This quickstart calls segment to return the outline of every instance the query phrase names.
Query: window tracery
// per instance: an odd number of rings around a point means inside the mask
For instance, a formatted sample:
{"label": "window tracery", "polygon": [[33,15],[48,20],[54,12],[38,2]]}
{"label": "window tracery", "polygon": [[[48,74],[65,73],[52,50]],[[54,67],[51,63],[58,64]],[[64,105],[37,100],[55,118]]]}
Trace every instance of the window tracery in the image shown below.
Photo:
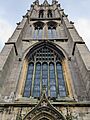
{"label": "window tracery", "polygon": [[52,22],[48,22],[48,37],[49,39],[56,38],[57,38],[57,34],[56,29],[57,25],[56,22],[50,21]]}
{"label": "window tracery", "polygon": [[[39,98],[41,95],[41,93],[44,87],[46,89],[46,93],[48,97],[54,98],[61,97],[65,97],[66,95],[66,88],[63,74],[63,70],[61,62],[61,56],[58,55],[56,51],[46,46],[44,46],[39,48],[33,52],[29,59],[31,61],[33,61],[28,64],[28,69],[27,73],[26,82],[24,90],[24,94],[23,95],[24,97],[28,97],[33,96],[31,97]],[[58,81],[58,86],[56,85],[56,81]]]}
{"label": "window tracery", "polygon": [[35,23],[34,24],[34,31],[33,38],[36,39],[41,39],[42,37],[44,24],[43,22],[37,22]]}
{"label": "window tracery", "polygon": [[43,18],[44,16],[44,10],[42,8],[39,12],[39,18]]}
{"label": "window tracery", "polygon": [[36,64],[35,73],[34,86],[33,93],[33,97],[40,97],[40,82],[41,70],[41,64],[39,63]]}
{"label": "window tracery", "polygon": [[34,65],[33,63],[29,63],[28,66],[27,74],[25,87],[24,92],[24,97],[29,97],[31,94],[32,80],[33,75]]}
{"label": "window tracery", "polygon": [[48,18],[52,18],[52,10],[49,9],[47,15]]}
{"label": "window tracery", "polygon": [[49,70],[50,68],[49,72],[50,76],[49,74],[50,78],[50,96],[52,97],[56,97],[56,81],[55,72],[55,68],[54,63],[50,63],[49,66]]}

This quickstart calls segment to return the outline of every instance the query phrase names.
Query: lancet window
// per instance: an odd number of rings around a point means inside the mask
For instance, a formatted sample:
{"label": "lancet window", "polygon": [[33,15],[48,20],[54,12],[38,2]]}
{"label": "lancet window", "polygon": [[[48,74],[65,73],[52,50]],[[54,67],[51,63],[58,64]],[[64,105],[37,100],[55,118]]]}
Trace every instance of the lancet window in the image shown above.
{"label": "lancet window", "polygon": [[48,18],[52,18],[52,10],[49,9],[47,15]]}
{"label": "lancet window", "polygon": [[41,39],[43,34],[43,30],[44,24],[43,22],[38,22],[34,23],[34,31],[33,38],[36,39]]}
{"label": "lancet window", "polygon": [[42,8],[39,12],[39,18],[43,18],[44,16],[44,10]]}
{"label": "lancet window", "polygon": [[49,39],[56,38],[57,38],[56,25],[56,23],[51,21],[52,22],[48,22],[48,37]]}

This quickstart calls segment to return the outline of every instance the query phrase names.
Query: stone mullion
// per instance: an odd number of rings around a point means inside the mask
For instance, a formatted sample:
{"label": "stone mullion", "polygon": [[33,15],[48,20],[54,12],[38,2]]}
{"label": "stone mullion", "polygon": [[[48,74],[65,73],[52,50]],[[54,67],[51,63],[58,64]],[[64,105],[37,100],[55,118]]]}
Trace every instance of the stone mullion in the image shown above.
{"label": "stone mullion", "polygon": [[45,25],[42,30],[42,39],[44,39],[45,33]]}
{"label": "stone mullion", "polygon": [[56,34],[57,38],[60,38],[61,36],[59,26],[57,24],[56,30]]}
{"label": "stone mullion", "polygon": [[48,25],[46,23],[45,30],[45,36],[46,34],[45,38],[48,39]]}
{"label": "stone mullion", "polygon": [[54,10],[52,10],[52,18],[54,18]]}
{"label": "stone mullion", "polygon": [[33,25],[32,27],[32,31],[31,35],[32,33],[32,37],[34,40],[34,35],[35,29]]}
{"label": "stone mullion", "polygon": [[50,96],[50,75],[49,72],[50,74],[49,70],[50,71],[49,67],[50,69],[49,64],[48,62],[48,96]]}
{"label": "stone mullion", "polygon": [[[58,98],[58,81],[57,72],[56,63],[57,62],[55,62],[54,66],[55,66],[55,72],[56,84],[56,95]],[[54,59],[55,59],[55,61],[56,61],[56,57],[56,55]]]}
{"label": "stone mullion", "polygon": [[36,10],[36,15],[37,19],[39,15],[39,11],[37,10]]}
{"label": "stone mullion", "polygon": [[30,34],[31,38],[33,38],[34,28],[31,24],[30,29]]}
{"label": "stone mullion", "polygon": [[44,18],[47,18],[47,10],[45,10],[44,13]]}

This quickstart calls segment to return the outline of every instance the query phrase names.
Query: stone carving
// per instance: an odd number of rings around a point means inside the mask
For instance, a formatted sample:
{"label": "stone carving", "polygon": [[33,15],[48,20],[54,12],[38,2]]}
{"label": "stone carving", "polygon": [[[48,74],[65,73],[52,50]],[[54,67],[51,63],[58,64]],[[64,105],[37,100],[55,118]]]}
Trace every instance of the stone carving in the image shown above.
{"label": "stone carving", "polygon": [[11,92],[10,96],[5,96],[4,99],[5,102],[13,102],[13,101],[15,97],[15,96],[14,92]]}
{"label": "stone carving", "polygon": [[41,118],[45,118],[46,120],[46,118],[54,120],[66,120],[64,116],[61,114],[63,113],[61,113],[55,108],[50,104],[46,96],[45,92],[44,92],[39,103],[36,105],[36,107],[31,110],[27,113],[23,119],[24,120],[36,120],[37,118],[37,120]]}

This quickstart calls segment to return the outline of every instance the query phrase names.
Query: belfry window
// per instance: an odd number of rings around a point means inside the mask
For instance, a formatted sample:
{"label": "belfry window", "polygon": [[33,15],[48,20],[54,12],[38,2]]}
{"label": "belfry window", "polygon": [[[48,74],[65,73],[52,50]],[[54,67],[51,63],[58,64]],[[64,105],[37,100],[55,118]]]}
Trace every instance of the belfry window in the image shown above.
{"label": "belfry window", "polygon": [[42,22],[38,22],[34,23],[34,31],[33,38],[36,39],[41,39],[43,34],[43,29],[44,23]]}
{"label": "belfry window", "polygon": [[44,10],[43,9],[39,11],[39,18],[43,18],[44,14]]}
{"label": "belfry window", "polygon": [[34,39],[41,39],[42,37],[43,28],[38,26],[39,27],[35,27],[34,32]]}
{"label": "belfry window", "polygon": [[47,15],[48,18],[52,18],[52,12],[49,8]]}
{"label": "belfry window", "polygon": [[[49,47],[45,46],[41,46],[43,47],[37,48],[31,55],[30,54],[28,67],[26,80],[24,91],[24,92],[23,96],[25,97],[29,97],[31,96],[35,98],[39,98],[40,97],[43,90],[43,87],[46,91],[46,95],[51,98],[65,97],[66,95],[66,87],[64,78],[63,74],[63,70],[61,62],[61,55],[58,55],[57,52]],[[33,62],[30,62],[31,61]]]}
{"label": "belfry window", "polygon": [[56,38],[57,38],[56,25],[56,23],[54,22],[48,22],[48,37],[49,39]]}

